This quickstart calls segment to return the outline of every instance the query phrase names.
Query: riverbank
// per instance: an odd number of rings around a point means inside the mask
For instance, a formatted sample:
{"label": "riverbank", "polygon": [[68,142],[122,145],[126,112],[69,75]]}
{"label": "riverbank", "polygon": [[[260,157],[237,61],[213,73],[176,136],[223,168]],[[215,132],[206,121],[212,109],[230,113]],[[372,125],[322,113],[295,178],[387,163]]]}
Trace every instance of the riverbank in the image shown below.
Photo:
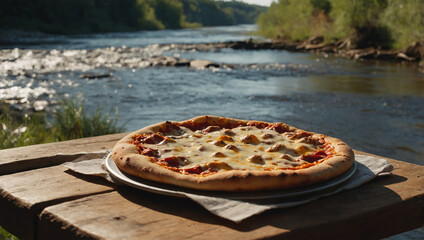
{"label": "riverbank", "polygon": [[178,48],[189,50],[208,51],[212,49],[229,48],[233,49],[254,50],[285,50],[295,52],[331,53],[337,56],[353,59],[366,59],[385,60],[399,62],[414,62],[418,63],[424,60],[424,42],[413,42],[408,48],[401,50],[383,50],[378,48],[370,47],[361,49],[351,48],[349,40],[341,41],[335,43],[325,44],[322,37],[315,37],[307,40],[299,42],[287,41],[279,39],[274,39],[270,41],[253,40],[251,39],[243,41],[234,41],[218,43],[194,44],[187,44],[177,45]]}
{"label": "riverbank", "polygon": [[[338,0],[304,1],[288,0],[273,3],[265,14],[261,14],[257,21],[259,27],[258,31],[263,37],[283,39],[295,42],[307,42],[307,46],[315,49],[322,48],[327,48],[330,52],[337,48],[337,52],[358,58],[371,58],[386,59],[400,58],[409,61],[419,61],[423,56],[422,48],[414,43],[424,41],[424,1],[394,0],[369,1],[361,0]],[[420,56],[417,56],[417,48],[421,49]],[[309,40],[317,42],[310,45]],[[408,49],[407,53],[403,49]]]}

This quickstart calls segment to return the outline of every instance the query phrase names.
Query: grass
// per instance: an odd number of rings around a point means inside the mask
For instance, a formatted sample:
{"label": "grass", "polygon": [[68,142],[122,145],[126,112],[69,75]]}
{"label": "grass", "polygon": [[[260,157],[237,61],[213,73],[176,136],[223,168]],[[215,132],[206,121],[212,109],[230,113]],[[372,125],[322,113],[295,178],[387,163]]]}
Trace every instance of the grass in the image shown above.
{"label": "grass", "polygon": [[54,119],[52,129],[55,135],[55,138],[60,141],[65,140],[95,136],[121,132],[124,131],[124,127],[118,127],[118,112],[116,111],[114,115],[107,113],[101,108],[98,109],[90,116],[86,113],[83,100],[79,101],[62,101],[61,104],[62,107],[56,110],[53,115]]}
{"label": "grass", "polygon": [[36,144],[48,142],[52,142],[55,140],[52,134],[47,126],[47,123],[44,115],[37,114],[29,115],[25,114],[21,116],[17,116],[13,113],[6,109],[0,117],[0,149],[3,149],[16,147]]}
{"label": "grass", "polygon": [[124,131],[124,126],[118,126],[118,112],[111,114],[106,112],[101,108],[97,109],[93,114],[88,114],[85,109],[84,100],[62,100],[58,108],[50,114],[46,113],[22,114],[11,111],[8,104],[3,103],[0,109],[0,140],[0,149],[10,148],[66,140],[116,133]]}
{"label": "grass", "polygon": [[16,240],[19,239],[8,232],[0,226],[0,240]]}

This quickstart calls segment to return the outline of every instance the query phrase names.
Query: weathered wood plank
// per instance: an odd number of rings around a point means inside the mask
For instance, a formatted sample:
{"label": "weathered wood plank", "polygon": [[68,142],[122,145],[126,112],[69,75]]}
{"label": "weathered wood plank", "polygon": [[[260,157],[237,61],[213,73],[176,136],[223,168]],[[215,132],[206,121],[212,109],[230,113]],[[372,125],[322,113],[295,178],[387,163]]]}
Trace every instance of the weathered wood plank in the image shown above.
{"label": "weathered wood plank", "polygon": [[67,161],[71,161],[83,155],[81,152],[92,152],[110,149],[114,146],[117,141],[128,133],[120,133],[118,134],[106,135],[98,137],[93,137],[60,142],[36,145],[0,150],[0,175],[23,171],[50,166],[57,165]]}
{"label": "weathered wood plank", "polygon": [[348,191],[301,206],[288,209],[270,211],[237,224],[216,217],[189,200],[163,196],[132,189],[125,187],[118,188],[118,192],[114,192],[91,196],[48,207],[41,213],[38,235],[39,239],[50,238],[73,238],[82,237],[98,239],[138,239],[142,237],[148,239],[166,238],[181,239],[245,239],[268,238],[289,239],[344,239],[381,238],[419,227],[423,225],[424,191],[424,167],[394,160],[390,160],[395,167],[392,176],[381,177],[359,188]]}
{"label": "weathered wood plank", "polygon": [[44,168],[0,176],[0,225],[17,236],[23,239],[31,239],[36,232],[36,221],[41,210],[48,206],[96,194],[114,191],[113,186],[104,179],[94,177],[76,176],[63,171],[67,169],[62,166],[56,166],[52,167]]}

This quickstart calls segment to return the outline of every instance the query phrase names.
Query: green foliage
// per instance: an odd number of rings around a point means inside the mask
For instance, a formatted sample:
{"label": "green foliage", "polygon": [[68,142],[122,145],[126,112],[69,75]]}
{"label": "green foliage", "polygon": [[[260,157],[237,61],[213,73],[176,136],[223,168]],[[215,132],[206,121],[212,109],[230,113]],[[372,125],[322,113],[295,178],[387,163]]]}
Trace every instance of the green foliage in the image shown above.
{"label": "green foliage", "polygon": [[52,120],[48,121],[46,114],[41,113],[30,115],[11,112],[7,104],[2,104],[0,119],[0,149],[36,144],[80,138],[122,132],[125,128],[117,126],[118,120],[117,113],[113,116],[98,108],[93,114],[88,115],[85,110],[83,101],[79,101],[63,100],[58,109],[53,113]]}
{"label": "green foliage", "polygon": [[193,22],[200,23],[204,26],[231,25],[235,23],[233,18],[229,15],[224,10],[220,8],[217,2],[209,0],[179,0],[182,2],[185,15],[188,22]]}
{"label": "green foliage", "polygon": [[256,5],[252,5],[237,1],[231,0],[233,1],[217,1],[218,6],[233,19],[235,25],[236,24],[250,24],[255,22],[259,15],[267,10],[267,8],[265,7],[260,6]]}
{"label": "green foliage", "polygon": [[186,27],[191,27],[238,24],[243,23],[253,23],[259,12],[263,11],[264,7],[248,5],[240,2],[218,2],[211,0],[36,0],[0,0],[0,28],[7,29],[35,30],[50,33],[69,34],[99,32],[143,30],[151,30],[168,28],[175,29]]}
{"label": "green foliage", "polygon": [[318,36],[323,36],[326,42],[328,43],[349,39],[352,47],[361,48],[370,47],[393,48],[399,49],[404,48],[414,41],[422,40],[424,36],[424,2],[419,0],[303,0],[299,1],[295,0],[279,0],[278,3],[273,3],[266,13],[261,15],[257,22],[259,26],[259,33],[266,37],[279,37],[293,41],[304,40],[309,37]]}
{"label": "green foliage", "polygon": [[156,18],[163,24],[164,28],[175,29],[181,28],[183,17],[183,12],[182,5],[179,1],[175,0],[157,0],[153,1],[148,2],[154,10]]}
{"label": "green foliage", "polygon": [[53,130],[54,130],[56,137],[59,141],[71,139],[82,138],[92,136],[96,136],[120,132],[124,130],[122,127],[117,127],[118,118],[116,113],[114,118],[112,120],[108,113],[104,114],[102,109],[97,109],[92,116],[87,116],[83,101],[62,100],[61,106],[53,113],[54,119]]}
{"label": "green foliage", "polygon": [[330,0],[332,8],[330,14],[333,21],[331,27],[325,35],[327,39],[332,39],[336,40],[346,38],[350,36],[354,36],[354,44],[359,48],[370,46],[375,46],[380,45],[381,47],[388,48],[390,44],[390,35],[386,31],[379,21],[380,14],[387,4],[387,0]]}
{"label": "green foliage", "polygon": [[[155,14],[155,10],[144,0],[136,0],[136,8],[138,13],[139,13],[137,17],[136,18],[137,25],[137,29],[152,30],[160,29],[164,29],[165,27],[162,22],[161,22],[156,18]],[[122,16],[122,12],[118,10],[118,14]]]}
{"label": "green foliage", "polygon": [[48,0],[40,0],[36,1],[28,0],[3,0],[2,9],[10,9],[13,11],[5,11],[0,21],[0,27],[28,30],[36,30],[51,33],[80,33],[133,30],[142,29],[159,29],[164,26],[156,19],[153,8],[152,9],[146,0]]}
{"label": "green foliage", "polygon": [[[272,3],[270,7],[266,13],[261,13],[258,18],[257,23],[259,30],[258,29],[259,34],[263,36],[268,38],[272,38],[281,37],[280,28],[280,24],[282,20],[281,13],[280,15],[279,9],[280,9],[282,5],[276,3]],[[289,33],[288,35],[284,35],[283,37],[289,38]]]}
{"label": "green foliage", "polygon": [[50,142],[54,140],[53,135],[48,130],[45,126],[46,125],[46,121],[44,116],[35,114],[31,116],[27,115],[19,116],[17,117],[12,115],[12,113],[7,109],[3,109],[0,118],[0,149],[10,148],[18,146],[23,146],[37,144],[45,142]]}
{"label": "green foliage", "polygon": [[8,232],[0,226],[0,240],[17,240],[19,239]]}
{"label": "green foliage", "polygon": [[404,48],[413,42],[424,38],[424,1],[420,0],[388,0],[387,6],[385,10],[380,17],[382,25],[386,27],[393,36],[393,48],[398,49]]}
{"label": "green foliage", "polygon": [[311,4],[317,9],[321,9],[323,10],[325,14],[329,14],[331,10],[332,6],[331,5],[330,0],[311,0]]}
{"label": "green foliage", "polygon": [[289,39],[295,41],[304,40],[312,35],[309,18],[313,15],[313,6],[310,0],[279,0],[279,3],[273,3],[266,14],[261,14],[258,19],[259,31],[261,34],[267,37],[280,37]]}

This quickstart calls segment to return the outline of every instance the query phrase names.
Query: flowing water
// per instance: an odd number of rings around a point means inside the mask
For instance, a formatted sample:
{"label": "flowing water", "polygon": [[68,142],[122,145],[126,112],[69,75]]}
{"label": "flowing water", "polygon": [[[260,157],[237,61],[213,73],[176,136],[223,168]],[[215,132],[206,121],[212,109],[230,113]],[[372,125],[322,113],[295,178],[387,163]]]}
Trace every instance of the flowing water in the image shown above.
{"label": "flowing water", "polygon": [[[12,44],[0,46],[0,99],[5,99],[21,108],[31,106],[36,101],[44,100],[52,104],[60,97],[70,97],[83,96],[90,112],[99,107],[113,110],[118,107],[121,122],[129,132],[159,121],[170,120],[182,120],[203,114],[268,121],[282,121],[303,129],[327,134],[344,140],[356,149],[418,164],[424,165],[424,74],[418,71],[416,67],[406,64],[372,61],[355,61],[324,54],[294,53],[285,51],[267,50],[249,51],[245,50],[217,49],[208,51],[182,50],[168,45],[175,43],[201,43],[248,39],[253,36],[245,34],[255,29],[252,25],[206,28],[187,30],[144,31],[132,33],[117,33],[69,36],[36,35],[18,34]],[[196,69],[185,67],[149,67],[143,63],[142,57],[171,56],[189,59],[204,59],[219,63],[233,64],[231,68]],[[80,78],[82,73],[107,74],[104,78],[92,79]]]}

